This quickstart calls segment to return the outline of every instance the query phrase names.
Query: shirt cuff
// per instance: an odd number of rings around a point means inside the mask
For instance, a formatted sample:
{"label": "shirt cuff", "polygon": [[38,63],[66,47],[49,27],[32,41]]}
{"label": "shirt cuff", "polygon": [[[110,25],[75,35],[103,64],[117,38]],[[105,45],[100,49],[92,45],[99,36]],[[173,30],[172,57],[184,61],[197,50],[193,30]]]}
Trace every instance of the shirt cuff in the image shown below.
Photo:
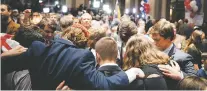
{"label": "shirt cuff", "polygon": [[124,72],[127,74],[127,75],[129,82],[130,83],[136,79],[136,77],[139,73],[140,69],[136,68],[131,68],[128,70]]}
{"label": "shirt cuff", "polygon": [[180,71],[181,75],[180,76],[182,80],[184,77],[184,75],[182,71]]}

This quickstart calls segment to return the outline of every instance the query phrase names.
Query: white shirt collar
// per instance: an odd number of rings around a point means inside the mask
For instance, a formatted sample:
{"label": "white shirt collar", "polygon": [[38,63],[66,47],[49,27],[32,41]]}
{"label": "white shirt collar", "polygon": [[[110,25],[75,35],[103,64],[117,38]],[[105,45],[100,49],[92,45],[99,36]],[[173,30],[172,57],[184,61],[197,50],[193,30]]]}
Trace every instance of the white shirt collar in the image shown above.
{"label": "white shirt collar", "polygon": [[105,66],[110,66],[108,65],[112,66],[111,65],[115,66],[119,66],[115,63],[106,63],[102,65],[101,64],[99,68]]}
{"label": "white shirt collar", "polygon": [[169,54],[170,51],[173,46],[173,42],[168,48],[163,51],[164,53]]}

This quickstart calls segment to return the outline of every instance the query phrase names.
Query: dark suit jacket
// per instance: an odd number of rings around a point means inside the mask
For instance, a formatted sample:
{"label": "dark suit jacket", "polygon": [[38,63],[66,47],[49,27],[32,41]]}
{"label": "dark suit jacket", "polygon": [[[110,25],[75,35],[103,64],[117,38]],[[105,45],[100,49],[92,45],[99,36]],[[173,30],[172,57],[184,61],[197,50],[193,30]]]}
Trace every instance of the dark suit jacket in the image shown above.
{"label": "dark suit jacket", "polygon": [[[144,71],[145,75],[157,74],[161,76],[159,77],[153,78],[137,79],[133,81],[130,85],[126,86],[123,86],[115,89],[128,90],[167,90],[167,86],[164,78],[163,77],[161,72],[156,65],[145,65],[147,66],[143,66],[141,69]],[[109,77],[118,73],[123,70],[118,66],[114,65],[113,66],[111,65],[105,65],[107,66],[103,66],[98,69],[98,70],[104,74],[104,75]],[[160,84],[155,83],[157,82]]]}
{"label": "dark suit jacket", "polygon": [[196,72],[193,65],[194,60],[192,56],[188,54],[183,52],[176,48],[174,44],[173,45],[173,46],[170,51],[168,55],[171,57],[172,57],[172,59],[176,61],[179,65],[181,69],[182,72],[183,70],[184,76],[188,75],[195,76],[196,74]]}
{"label": "dark suit jacket", "polygon": [[[99,66],[98,71],[102,72],[105,76],[110,77],[114,75],[120,73],[118,72],[123,72],[123,71],[119,66],[115,65],[106,65],[101,67],[100,68]],[[126,88],[128,86],[126,85],[124,86],[119,86],[118,88],[118,86],[114,89],[119,90]]]}
{"label": "dark suit jacket", "polygon": [[108,77],[116,74],[120,72],[121,71],[123,70],[118,66],[114,65],[105,65],[107,66],[103,66],[99,68],[98,67],[98,71],[102,72],[104,75]]}
{"label": "dark suit jacket", "polygon": [[[171,57],[172,57],[172,59],[178,63],[182,72],[184,76],[194,76],[196,75],[196,71],[195,70],[192,62],[194,61],[193,57],[188,54],[183,52],[176,48],[174,44],[173,45],[173,46],[170,51],[168,55]],[[168,89],[176,89],[176,87],[179,81],[177,81],[167,77],[166,80],[168,87]]]}
{"label": "dark suit jacket", "polygon": [[[32,89],[54,89],[65,79],[66,83],[70,88],[75,89],[113,89],[120,86],[124,86],[129,84],[127,75],[122,71],[113,76],[109,77],[104,76],[101,72],[97,71],[95,67],[95,59],[93,55],[89,50],[76,48],[72,43],[66,40],[61,39],[57,39],[49,46],[47,46],[43,43],[37,41],[33,42],[33,43],[27,51],[27,52],[21,55],[18,60],[10,62],[9,61],[5,61],[2,63],[4,66],[9,71],[8,69],[13,70],[29,68],[30,73],[32,82]],[[10,66],[12,65],[10,64],[16,64],[14,65]]]}

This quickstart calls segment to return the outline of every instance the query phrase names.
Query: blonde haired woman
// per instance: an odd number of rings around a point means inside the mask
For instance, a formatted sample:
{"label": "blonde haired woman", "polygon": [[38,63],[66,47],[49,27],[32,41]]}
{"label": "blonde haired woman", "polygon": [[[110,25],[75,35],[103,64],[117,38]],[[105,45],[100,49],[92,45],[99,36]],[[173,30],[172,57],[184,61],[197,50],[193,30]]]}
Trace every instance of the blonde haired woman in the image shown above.
{"label": "blonde haired woman", "polygon": [[160,64],[167,64],[169,57],[165,54],[157,49],[155,45],[145,36],[140,34],[138,34],[131,37],[126,44],[126,50],[124,58],[123,67],[124,70],[130,69],[132,67],[136,67],[141,68],[144,72],[146,76],[145,79],[140,79],[136,80],[129,85],[130,86],[126,88],[128,89],[132,89],[147,90],[162,90],[167,89],[167,85],[165,80],[163,76],[161,71],[158,69],[157,65]]}

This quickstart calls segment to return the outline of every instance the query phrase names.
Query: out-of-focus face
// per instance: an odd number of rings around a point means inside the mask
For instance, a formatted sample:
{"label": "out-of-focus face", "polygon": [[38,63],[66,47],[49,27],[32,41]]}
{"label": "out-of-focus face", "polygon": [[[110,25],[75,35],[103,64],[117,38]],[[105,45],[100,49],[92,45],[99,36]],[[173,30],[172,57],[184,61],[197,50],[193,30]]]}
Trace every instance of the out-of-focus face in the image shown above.
{"label": "out-of-focus face", "polygon": [[166,49],[165,45],[166,43],[166,39],[165,41],[164,37],[160,36],[160,34],[156,33],[151,33],[151,37],[154,41],[155,45],[162,51],[164,51]]}
{"label": "out-of-focus face", "polygon": [[57,21],[57,16],[56,15],[52,15],[51,14],[50,19]]}
{"label": "out-of-focus face", "polygon": [[79,19],[74,19],[73,22],[73,24],[79,24]]}
{"label": "out-of-focus face", "polygon": [[84,15],[83,17],[82,15],[81,21],[81,25],[82,25],[88,29],[92,26],[91,25],[92,17],[89,15]]}
{"label": "out-of-focus face", "polygon": [[32,16],[34,18],[40,17],[39,13],[38,12],[34,12]]}
{"label": "out-of-focus face", "polygon": [[34,24],[38,24],[42,19],[42,18],[38,12],[34,12],[32,16],[32,23]]}
{"label": "out-of-focus face", "polygon": [[20,14],[19,13],[18,11],[12,11],[12,15],[16,17]]}
{"label": "out-of-focus face", "polygon": [[24,16],[25,18],[29,18],[31,14],[31,9],[26,9],[24,12]]}
{"label": "out-of-focus face", "polygon": [[8,12],[8,7],[7,6],[2,4],[3,5],[0,5],[1,10],[0,14],[3,15],[10,16],[11,12],[9,10]]}
{"label": "out-of-focus face", "polygon": [[43,35],[46,40],[52,40],[54,37],[54,31],[50,28],[49,28],[47,24],[44,28],[44,30]]}

